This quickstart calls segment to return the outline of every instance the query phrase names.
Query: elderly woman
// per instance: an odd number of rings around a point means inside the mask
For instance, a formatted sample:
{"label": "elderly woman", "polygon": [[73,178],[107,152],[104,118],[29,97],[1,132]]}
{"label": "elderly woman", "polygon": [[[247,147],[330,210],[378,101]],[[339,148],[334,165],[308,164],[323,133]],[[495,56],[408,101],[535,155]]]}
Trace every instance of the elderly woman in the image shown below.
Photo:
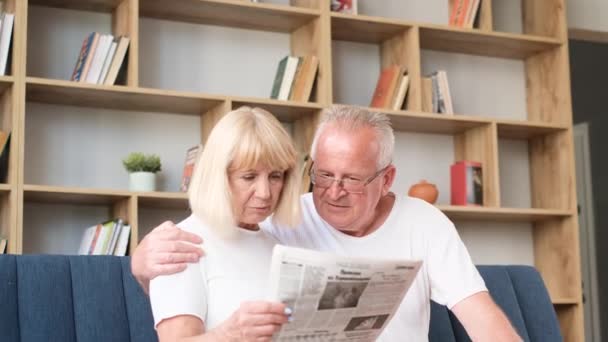
{"label": "elderly woman", "polygon": [[295,149],[288,134],[274,116],[259,108],[242,107],[223,116],[213,129],[195,169],[189,191],[189,200],[193,214],[177,225],[182,229],[205,237],[204,246],[207,256],[196,263],[189,264],[184,271],[173,275],[157,277],[150,284],[150,296],[155,324],[160,341],[202,341],[211,340],[244,341],[267,341],[289,319],[290,309],[282,304],[264,301],[272,249],[276,241],[261,230],[257,224],[274,213],[273,220],[292,227],[299,222],[299,191]]}

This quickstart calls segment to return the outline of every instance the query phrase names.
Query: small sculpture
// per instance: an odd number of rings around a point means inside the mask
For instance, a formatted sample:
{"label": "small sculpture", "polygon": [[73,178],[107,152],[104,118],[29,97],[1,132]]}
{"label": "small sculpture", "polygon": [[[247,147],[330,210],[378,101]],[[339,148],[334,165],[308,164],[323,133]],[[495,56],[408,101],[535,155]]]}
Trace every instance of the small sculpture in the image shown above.
{"label": "small sculpture", "polygon": [[438,191],[435,184],[429,183],[425,180],[421,180],[420,182],[411,186],[408,193],[409,196],[419,198],[424,200],[431,204],[435,203],[438,197]]}

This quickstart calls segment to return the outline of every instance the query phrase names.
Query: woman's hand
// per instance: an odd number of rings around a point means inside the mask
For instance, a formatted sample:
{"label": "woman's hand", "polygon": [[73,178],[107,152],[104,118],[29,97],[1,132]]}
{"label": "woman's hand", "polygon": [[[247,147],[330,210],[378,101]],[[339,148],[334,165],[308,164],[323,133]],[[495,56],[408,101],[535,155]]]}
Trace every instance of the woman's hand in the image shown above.
{"label": "woman's hand", "polygon": [[262,301],[241,302],[239,309],[232,314],[229,318],[210,332],[214,335],[221,341],[237,342],[238,341],[254,341],[258,342],[271,341],[273,334],[279,331],[282,325],[288,322],[290,318],[291,312],[283,303]]}
{"label": "woman's hand", "polygon": [[198,235],[184,231],[179,228],[172,221],[166,221],[154,229],[141,240],[131,258],[131,270],[134,276],[147,294],[150,280],[160,275],[167,275],[177,273],[183,271],[189,263],[197,262],[204,253],[196,244],[202,243],[202,239]]}

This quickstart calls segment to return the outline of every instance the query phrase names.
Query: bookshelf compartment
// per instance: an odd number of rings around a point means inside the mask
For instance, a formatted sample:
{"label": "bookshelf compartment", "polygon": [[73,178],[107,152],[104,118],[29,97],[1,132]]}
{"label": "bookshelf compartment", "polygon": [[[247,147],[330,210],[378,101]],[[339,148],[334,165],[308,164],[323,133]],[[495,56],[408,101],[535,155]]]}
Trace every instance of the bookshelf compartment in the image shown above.
{"label": "bookshelf compartment", "polygon": [[[534,228],[532,224],[528,222],[495,222],[481,221],[473,217],[471,220],[456,220],[454,223],[460,236],[468,250],[474,263],[478,265],[526,265],[535,266],[534,249]],[[499,244],[493,243],[500,240]]]}
{"label": "bookshelf compartment", "polygon": [[[333,96],[335,103],[363,106],[370,106],[375,93],[376,86],[383,71],[387,68],[397,65],[402,67],[407,73],[409,80],[406,96],[401,109],[410,110],[421,110],[419,82],[420,84],[420,56],[418,48],[419,43],[417,29],[399,25],[393,34],[384,38],[380,41],[368,42],[363,42],[345,37],[339,34],[332,36]],[[344,28],[348,31],[354,30],[351,28]],[[366,30],[364,25],[360,30]],[[391,110],[396,108],[391,105]]]}
{"label": "bookshelf compartment", "polygon": [[[289,34],[246,30],[238,28],[203,25],[193,25],[188,23],[147,18],[141,18],[140,23],[140,43],[141,57],[139,63],[140,85],[144,87],[191,92],[198,92],[269,99],[279,61],[284,57],[291,54],[290,46],[291,39]],[[225,44],[226,41],[238,41],[238,44]]]}
{"label": "bookshelf compartment", "polygon": [[25,199],[23,211],[24,216],[23,227],[23,233],[27,238],[23,238],[23,254],[62,254],[73,255],[77,254],[83,233],[86,228],[113,218],[112,205],[106,205],[39,202],[35,200],[31,201]]}
{"label": "bookshelf compartment", "polygon": [[137,86],[137,44],[138,33],[137,22],[132,20],[137,12],[137,0],[123,0],[108,2],[83,2],[82,7],[71,1],[44,3],[50,6],[28,6],[27,72],[28,76],[62,80],[70,80],[81,51],[83,43],[90,33],[111,34],[115,37],[126,36],[130,38],[127,53],[122,63],[121,70],[115,84]]}
{"label": "bookshelf compartment", "polygon": [[460,134],[448,135],[396,132],[395,137],[396,146],[401,146],[399,153],[395,154],[393,162],[398,171],[392,190],[399,194],[407,194],[411,185],[417,183],[421,180],[425,180],[436,185],[439,192],[437,203],[440,207],[449,205],[451,201],[451,191],[450,166],[456,161],[466,160],[481,162],[483,173],[483,197],[484,207],[499,207],[498,193],[499,193],[496,167],[491,150],[496,147],[492,140],[494,130],[492,125],[487,125],[468,130]]}
{"label": "bookshelf compartment", "polygon": [[178,191],[187,149],[201,142],[201,116],[166,113],[130,112],[82,107],[52,105],[28,102],[26,111],[25,130],[26,141],[24,158],[25,170],[24,178],[26,184],[91,188],[106,188],[124,190],[128,189],[128,174],[121,162],[130,152],[154,153],[161,157],[162,171],[157,174],[157,190],[162,191]]}

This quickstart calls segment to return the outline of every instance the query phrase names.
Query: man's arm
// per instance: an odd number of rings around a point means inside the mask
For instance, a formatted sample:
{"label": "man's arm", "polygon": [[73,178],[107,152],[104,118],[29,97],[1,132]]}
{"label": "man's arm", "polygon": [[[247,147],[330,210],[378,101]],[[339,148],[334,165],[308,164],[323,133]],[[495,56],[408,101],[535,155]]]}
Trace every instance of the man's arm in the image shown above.
{"label": "man's arm", "polygon": [[494,302],[488,292],[480,292],[462,300],[452,307],[451,311],[453,312],[464,327],[472,341],[522,341],[522,339],[517,333],[506,316],[502,311]]}
{"label": "man's arm", "polygon": [[177,273],[183,271],[186,267],[187,263],[197,262],[204,254],[202,250],[196,245],[202,243],[202,239],[198,235],[184,231],[179,228],[171,221],[166,221],[154,229],[141,240],[131,258],[131,271],[138,282],[145,292],[149,293],[149,284],[150,280],[160,275],[165,275]]}

